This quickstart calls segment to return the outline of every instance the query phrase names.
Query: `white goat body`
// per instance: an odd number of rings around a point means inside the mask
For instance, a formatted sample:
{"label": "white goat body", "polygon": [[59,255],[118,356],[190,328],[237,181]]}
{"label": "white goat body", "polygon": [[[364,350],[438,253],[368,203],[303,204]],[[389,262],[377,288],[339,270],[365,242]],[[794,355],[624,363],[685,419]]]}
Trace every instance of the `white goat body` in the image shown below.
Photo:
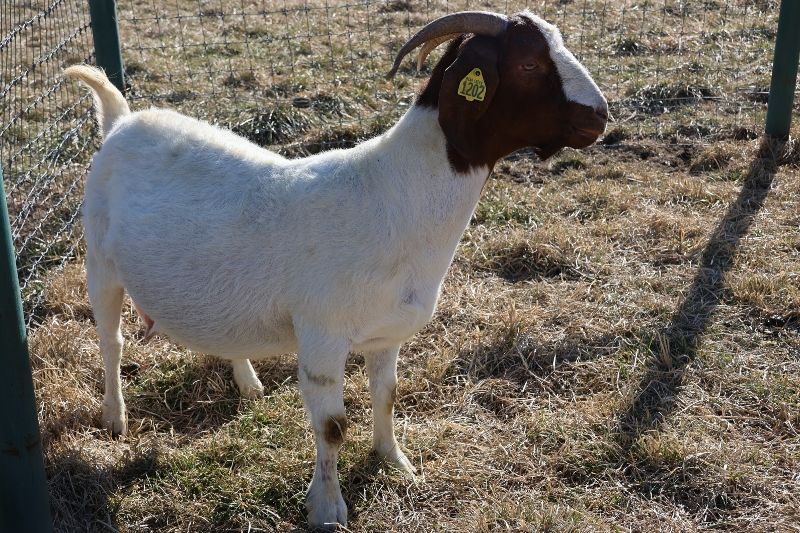
{"label": "white goat body", "polygon": [[119,117],[93,161],[83,211],[90,253],[114,265],[116,276],[137,304],[154,320],[156,329],[192,349],[232,358],[251,358],[297,350],[294,323],[303,319],[349,341],[354,350],[377,350],[396,345],[414,334],[431,318],[441,282],[475,206],[489,169],[478,169],[469,176],[455,176],[448,163],[435,110],[414,108],[389,132],[349,150],[338,150],[290,161],[226,131],[170,111],[153,109]]}
{"label": "white goat body", "polygon": [[[484,167],[458,176],[450,167],[436,111],[415,106],[387,133],[349,150],[338,150],[291,161],[220,128],[162,109],[100,118],[109,127],[102,147],[95,156],[85,190],[84,221],[87,245],[87,278],[105,365],[104,425],[117,435],[128,431],[120,374],[120,362],[123,340],[118,326],[124,288],[149,324],[192,349],[231,359],[237,384],[245,397],[258,395],[263,389],[248,359],[298,351],[299,383],[317,438],[317,461],[307,500],[311,525],[346,523],[347,514],[336,473],[337,456],[346,428],[342,395],[345,358],[350,351],[365,351],[374,409],[374,447],[381,456],[412,476],[415,470],[398,446],[392,424],[399,344],[419,330],[432,316],[442,280],[478,199],[489,170]],[[81,65],[66,72],[87,82],[99,94],[110,86],[94,84],[97,72]]]}

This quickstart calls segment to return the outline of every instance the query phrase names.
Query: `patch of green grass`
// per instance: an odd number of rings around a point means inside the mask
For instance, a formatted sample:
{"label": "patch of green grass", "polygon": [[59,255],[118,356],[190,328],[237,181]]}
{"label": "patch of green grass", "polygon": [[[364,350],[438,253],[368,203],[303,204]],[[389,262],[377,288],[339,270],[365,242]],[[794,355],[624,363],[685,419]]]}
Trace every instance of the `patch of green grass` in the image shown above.
{"label": "patch of green grass", "polygon": [[660,113],[675,107],[688,105],[715,98],[719,95],[719,89],[700,84],[660,84],[658,85],[648,86],[637,89],[629,95],[628,105],[652,113]]}
{"label": "patch of green grass", "polygon": [[720,147],[716,147],[705,151],[701,154],[691,163],[690,172],[697,173],[723,169],[728,165],[732,158],[732,155],[730,151]]}
{"label": "patch of green grass", "polygon": [[551,164],[551,171],[556,174],[560,174],[569,169],[583,170],[587,167],[586,163],[582,156],[572,152],[569,152],[568,154],[560,158]]}
{"label": "patch of green grass", "polygon": [[617,126],[613,126],[608,129],[602,138],[600,142],[605,145],[614,145],[626,140],[630,138],[630,134],[625,128]]}
{"label": "patch of green grass", "polygon": [[492,272],[507,281],[514,282],[554,277],[572,279],[580,275],[576,267],[575,260],[569,249],[552,242],[546,242],[536,239],[517,242],[502,242],[501,246],[485,246],[477,252],[473,264],[475,269]]}
{"label": "patch of green grass", "polygon": [[637,40],[636,38],[628,36],[617,41],[613,46],[614,52],[618,55],[637,55],[645,53],[646,49],[644,45]]}
{"label": "patch of green grass", "polygon": [[255,117],[235,126],[233,131],[257,144],[264,146],[269,146],[293,141],[310,129],[314,123],[314,118],[303,110],[287,106],[278,106],[267,110]]}

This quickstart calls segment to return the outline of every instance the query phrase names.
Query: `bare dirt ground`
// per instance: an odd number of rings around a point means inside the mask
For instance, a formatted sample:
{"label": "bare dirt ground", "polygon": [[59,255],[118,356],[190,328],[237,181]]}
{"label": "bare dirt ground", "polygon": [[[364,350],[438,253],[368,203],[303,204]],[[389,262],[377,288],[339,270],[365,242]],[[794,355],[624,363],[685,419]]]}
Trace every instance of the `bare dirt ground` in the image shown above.
{"label": "bare dirt ground", "polygon": [[[497,165],[447,276],[435,319],[402,349],[396,420],[398,437],[422,475],[412,482],[371,455],[371,421],[367,381],[360,355],[354,354],[348,366],[344,399],[352,425],[338,465],[352,531],[689,531],[707,529],[754,531],[797,531],[800,518],[800,150],[795,142],[769,143],[761,139],[776,14],[774,2],[614,2],[568,1],[534,3],[529,7],[559,25],[608,95],[615,119],[599,143],[587,151],[564,151],[546,164],[520,153]],[[296,386],[294,355],[256,365],[267,392],[263,401],[240,401],[227,364],[158,339],[142,343],[142,329],[131,309],[125,309],[123,375],[131,432],[117,441],[98,428],[103,376],[80,259],[48,277],[30,341],[55,522],[61,531],[282,531],[305,527],[303,501],[314,463],[313,440]],[[153,2],[121,3],[120,22],[133,106],[166,105],[224,123],[253,139],[292,155],[348,144],[383,130],[406,108],[419,81],[408,64],[393,85],[382,81],[393,52],[414,28],[442,12],[466,6],[393,1],[373,3],[286,2],[272,9],[247,2],[196,2],[172,9]],[[468,6],[514,13],[518,4],[484,2]]]}

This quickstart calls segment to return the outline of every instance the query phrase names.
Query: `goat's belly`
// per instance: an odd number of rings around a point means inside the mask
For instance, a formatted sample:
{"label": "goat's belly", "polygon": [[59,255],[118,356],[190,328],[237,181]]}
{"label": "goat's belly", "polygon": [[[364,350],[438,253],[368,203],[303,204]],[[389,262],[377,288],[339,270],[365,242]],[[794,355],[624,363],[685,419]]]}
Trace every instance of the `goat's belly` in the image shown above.
{"label": "goat's belly", "polygon": [[[230,359],[258,359],[297,351],[296,341],[293,335],[230,335],[215,337],[209,336],[207,328],[175,328],[170,325],[163,328],[163,333],[170,339],[193,351],[217,356]],[[162,333],[161,328],[157,332]]]}
{"label": "goat's belly", "polygon": [[227,324],[223,321],[214,324],[198,323],[188,320],[168,319],[163,320],[155,319],[156,332],[165,335],[170,339],[194,351],[232,359],[243,358],[256,359],[296,351],[296,341],[293,331],[289,328],[282,330],[275,328],[265,328],[262,324],[250,323]]}
{"label": "goat's belly", "polygon": [[291,320],[282,318],[273,313],[266,320],[263,314],[246,305],[234,312],[210,298],[198,305],[198,300],[182,297],[167,290],[156,292],[126,287],[136,305],[146,317],[145,324],[154,333],[161,334],[191,350],[227,358],[256,358],[296,351],[296,340]]}

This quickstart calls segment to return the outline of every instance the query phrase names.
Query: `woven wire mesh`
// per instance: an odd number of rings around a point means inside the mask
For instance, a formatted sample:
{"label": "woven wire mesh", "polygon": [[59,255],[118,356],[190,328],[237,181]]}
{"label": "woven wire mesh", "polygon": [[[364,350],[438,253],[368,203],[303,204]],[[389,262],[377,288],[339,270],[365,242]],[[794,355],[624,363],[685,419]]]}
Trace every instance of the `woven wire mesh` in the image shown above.
{"label": "woven wire mesh", "polygon": [[0,155],[4,176],[13,239],[17,255],[17,263],[28,325],[43,298],[42,277],[47,270],[58,268],[76,255],[81,231],[78,215],[86,164],[96,144],[89,99],[83,91],[62,79],[61,72],[64,67],[75,63],[92,61],[92,38],[85,2],[74,0],[58,0],[46,3],[4,2],[0,10],[0,76],[0,108],[2,113]]}
{"label": "woven wire mesh", "polygon": [[[588,68],[609,99],[617,123],[662,135],[659,115],[688,108],[689,103],[712,107],[755,131],[761,128],[770,72],[771,50],[777,24],[776,0],[553,0],[531,1],[305,0],[262,1],[246,0],[121,0],[118,4],[119,28],[130,100],[134,109],[152,105],[166,106],[231,128],[260,144],[288,155],[308,154],[327,148],[349,146],[386,128],[410,105],[413,92],[438,57],[435,53],[418,75],[409,57],[392,83],[383,79],[400,45],[425,23],[442,14],[465,9],[480,9],[511,13],[527,8],[560,27],[568,46]],[[86,91],[61,79],[61,70],[69,64],[92,61],[92,43],[87,3],[75,0],[40,3],[5,2],[0,10],[0,55],[2,122],[2,157],[21,283],[29,325],[35,320],[42,298],[43,274],[78,253],[80,195],[87,162],[98,145]],[[672,136],[669,142],[703,143],[702,127],[690,127]]]}
{"label": "woven wire mesh", "polygon": [[[684,0],[639,1],[581,0],[446,2],[403,0],[331,2],[322,0],[268,2],[248,0],[233,2],[199,0],[165,3],[147,0],[120,2],[120,26],[133,97],[165,105],[229,126],[259,143],[288,154],[305,153],[329,147],[345,146],[385,128],[404,110],[417,83],[412,59],[407,60],[393,84],[382,79],[400,45],[426,22],[445,13],[465,9],[487,9],[510,14],[528,8],[560,27],[567,43],[605,91],[619,120],[632,120],[664,113],[689,103],[715,102],[728,114],[761,107],[766,98],[770,72],[770,51],[777,24],[777,2],[752,0],[691,2]],[[434,61],[429,61],[420,75],[426,75]]]}

